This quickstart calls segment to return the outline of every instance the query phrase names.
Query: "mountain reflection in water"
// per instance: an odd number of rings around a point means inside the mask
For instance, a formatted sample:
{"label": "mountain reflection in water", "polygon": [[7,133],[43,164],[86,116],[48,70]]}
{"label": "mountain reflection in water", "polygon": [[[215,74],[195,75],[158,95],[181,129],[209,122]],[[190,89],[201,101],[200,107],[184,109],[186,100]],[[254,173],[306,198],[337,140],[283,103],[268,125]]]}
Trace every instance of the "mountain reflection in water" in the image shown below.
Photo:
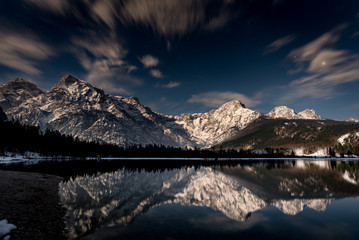
{"label": "mountain reflection in water", "polygon": [[355,197],[359,195],[359,163],[350,161],[291,160],[273,163],[264,161],[258,162],[244,162],[235,166],[219,166],[195,168],[188,168],[160,171],[137,171],[122,169],[113,172],[101,173],[90,176],[80,176],[60,184],[59,189],[61,200],[67,211],[67,225],[70,239],[77,238],[90,234],[99,228],[130,224],[140,215],[157,206],[176,203],[182,206],[194,206],[207,207],[222,213],[227,217],[239,222],[245,222],[252,213],[263,209],[269,206],[274,206],[286,215],[295,215],[307,208],[317,211],[325,211],[328,205],[335,199],[347,197]]}

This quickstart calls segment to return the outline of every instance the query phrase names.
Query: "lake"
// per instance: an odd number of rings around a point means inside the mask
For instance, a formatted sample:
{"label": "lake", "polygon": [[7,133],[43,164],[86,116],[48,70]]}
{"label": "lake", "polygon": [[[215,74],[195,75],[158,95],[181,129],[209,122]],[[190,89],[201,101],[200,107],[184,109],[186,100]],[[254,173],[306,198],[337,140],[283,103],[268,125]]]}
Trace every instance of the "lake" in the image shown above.
{"label": "lake", "polygon": [[241,239],[358,239],[359,233],[359,161],[302,160],[241,161],[231,164],[204,166],[186,166],[175,168],[157,168],[125,167],[94,173],[84,174],[70,178],[59,186],[61,201],[67,211],[66,224],[70,239]]}

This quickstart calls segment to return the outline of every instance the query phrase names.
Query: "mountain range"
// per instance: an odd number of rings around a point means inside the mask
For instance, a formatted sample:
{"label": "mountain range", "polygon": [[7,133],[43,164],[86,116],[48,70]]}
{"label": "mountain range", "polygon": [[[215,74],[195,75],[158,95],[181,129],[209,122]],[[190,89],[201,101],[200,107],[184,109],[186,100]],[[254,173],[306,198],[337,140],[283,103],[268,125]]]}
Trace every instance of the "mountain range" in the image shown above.
{"label": "mountain range", "polygon": [[[0,86],[0,105],[9,119],[15,119],[24,124],[39,126],[42,131],[48,130],[58,130],[61,134],[71,135],[82,140],[103,142],[126,146],[137,144],[153,144],[182,147],[199,147],[230,146],[222,144],[237,138],[237,146],[230,145],[235,148],[241,146],[251,149],[263,148],[265,144],[238,143],[238,138],[242,138],[244,133],[254,133],[249,130],[254,126],[264,129],[268,129],[268,123],[279,122],[288,127],[286,120],[290,121],[291,125],[300,123],[304,126],[312,126],[318,129],[334,122],[321,117],[311,108],[298,113],[285,106],[277,106],[266,115],[247,108],[239,101],[235,100],[224,104],[218,108],[205,113],[183,114],[176,116],[167,116],[153,111],[148,107],[142,105],[136,97],[127,97],[113,96],[94,86],[71,75],[66,75],[52,88],[47,91],[42,90],[34,84],[20,78],[16,78],[7,83]],[[288,134],[283,133],[279,134],[277,130],[278,126],[274,124],[270,129],[277,131],[276,136],[285,136],[288,144],[294,136],[288,138]],[[335,122],[340,125],[359,126],[354,119],[350,119],[346,122]],[[344,128],[334,134],[336,138],[348,133],[348,129]],[[311,128],[303,132],[310,135]],[[352,127],[349,129],[359,131],[359,128]],[[275,146],[276,142],[272,141],[270,145]]]}

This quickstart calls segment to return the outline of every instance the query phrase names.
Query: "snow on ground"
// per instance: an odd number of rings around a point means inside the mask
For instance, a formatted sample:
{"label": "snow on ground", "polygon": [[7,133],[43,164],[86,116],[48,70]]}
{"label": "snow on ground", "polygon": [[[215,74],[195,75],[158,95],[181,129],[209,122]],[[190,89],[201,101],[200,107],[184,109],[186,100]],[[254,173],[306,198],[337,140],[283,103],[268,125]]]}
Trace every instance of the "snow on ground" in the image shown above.
{"label": "snow on ground", "polygon": [[338,138],[338,142],[342,145],[344,145],[346,141],[346,139],[350,137],[351,135],[355,137],[359,137],[359,132],[356,132],[356,133],[352,135],[353,134],[349,133],[345,134]]}
{"label": "snow on ground", "polygon": [[23,153],[25,154],[11,153],[8,152],[1,156],[0,157],[0,164],[6,164],[15,163],[26,162],[37,161],[40,159],[44,159],[44,157],[39,155],[38,153],[29,152]]}
{"label": "snow on ground", "polygon": [[311,154],[308,154],[308,156],[310,156],[323,157],[328,156],[327,150],[325,149],[318,149],[317,151]]}
{"label": "snow on ground", "polygon": [[314,153],[308,154],[304,153],[307,151],[303,148],[298,148],[293,150],[296,156],[303,156],[320,157],[327,157],[329,156],[326,149],[317,149]]}
{"label": "snow on ground", "polygon": [[341,136],[338,140],[338,141],[342,146],[345,142],[345,138],[346,140],[350,135],[350,133],[348,133],[346,134]]}
{"label": "snow on ground", "polygon": [[[5,239],[3,240],[8,240],[10,239],[10,235],[8,235],[12,230],[16,229],[16,226],[12,224],[8,223],[9,222],[5,219],[4,219],[0,221],[0,238]],[[6,237],[3,237],[4,236]]]}

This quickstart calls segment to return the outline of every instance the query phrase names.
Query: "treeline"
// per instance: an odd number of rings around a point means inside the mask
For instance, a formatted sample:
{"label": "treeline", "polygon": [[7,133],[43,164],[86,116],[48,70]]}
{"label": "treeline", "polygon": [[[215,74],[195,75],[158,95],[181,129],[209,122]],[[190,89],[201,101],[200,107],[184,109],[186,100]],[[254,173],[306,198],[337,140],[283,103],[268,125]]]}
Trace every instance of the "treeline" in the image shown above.
{"label": "treeline", "polygon": [[355,155],[359,155],[359,143],[355,143],[357,144],[344,144],[346,145],[338,144],[333,150],[334,152],[339,154],[343,157],[345,155],[350,156]]}
{"label": "treeline", "polygon": [[126,147],[122,147],[112,144],[96,142],[82,141],[77,138],[59,133],[58,131],[49,131],[41,132],[39,127],[22,125],[17,121],[0,122],[0,155],[4,155],[6,152],[24,154],[27,152],[37,153],[42,156],[55,157],[69,156],[77,158],[94,157],[112,157],[131,158],[135,157],[142,158],[201,158],[205,159],[230,158],[236,158],[269,157],[284,157],[285,155],[278,151],[270,151],[266,154],[256,154],[248,150],[218,150],[193,148],[195,149],[173,147],[154,145],[137,145]]}
{"label": "treeline", "polygon": [[106,144],[102,144],[94,142],[90,142],[82,141],[77,138],[61,134],[57,131],[50,131],[48,130],[43,133],[41,132],[39,127],[34,126],[22,125],[17,121],[10,121],[6,122],[0,122],[0,154],[3,154],[7,152],[23,154],[27,152],[39,153],[40,155],[47,156],[65,156],[82,157],[86,155],[86,153],[90,156],[96,156],[100,153],[113,152],[118,148],[114,145]]}

